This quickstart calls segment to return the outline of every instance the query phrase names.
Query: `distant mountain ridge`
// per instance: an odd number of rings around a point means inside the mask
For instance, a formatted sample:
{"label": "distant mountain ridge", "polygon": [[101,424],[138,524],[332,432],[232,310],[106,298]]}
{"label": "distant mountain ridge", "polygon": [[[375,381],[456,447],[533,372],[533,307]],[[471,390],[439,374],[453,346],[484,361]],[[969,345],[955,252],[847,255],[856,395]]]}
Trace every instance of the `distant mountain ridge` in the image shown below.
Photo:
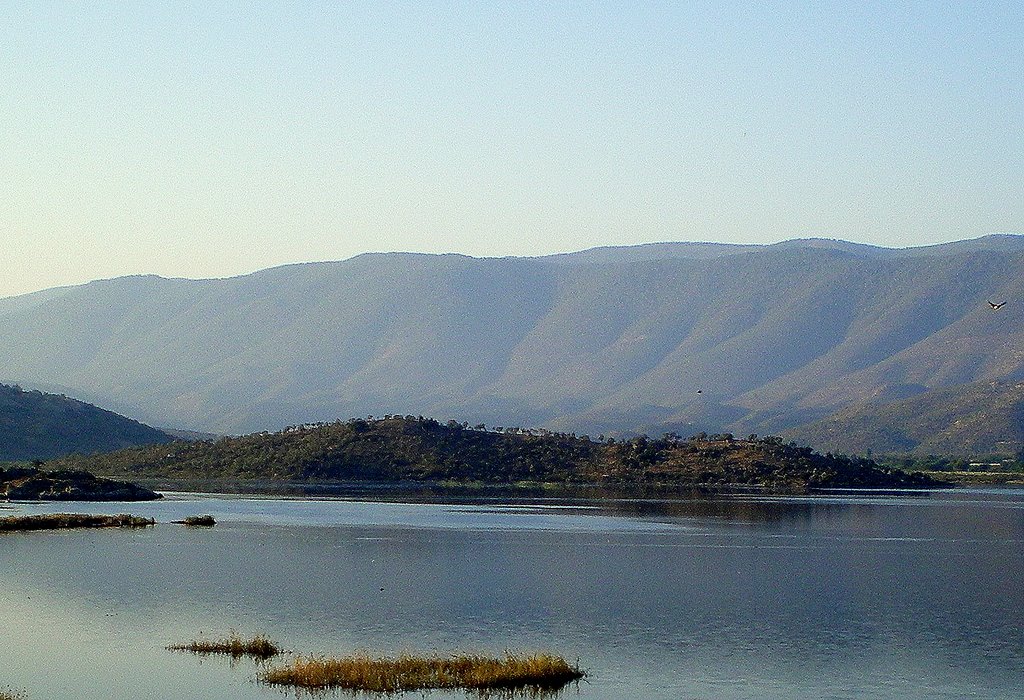
{"label": "distant mountain ridge", "polygon": [[137,446],[172,442],[173,438],[168,434],[98,407],[62,396],[23,390],[19,387],[0,384],[0,461],[44,460],[76,453],[89,454]]}
{"label": "distant mountain ridge", "polygon": [[[533,425],[579,432],[775,433],[795,429],[852,406],[898,400],[926,392],[980,382],[1024,380],[1024,236],[1000,235],[921,248],[889,249],[818,238],[763,246],[681,243],[598,249],[538,258],[496,258],[398,253],[367,254],[339,262],[290,265],[230,279],[188,280],[138,275],[0,300],[0,354],[4,375],[26,385],[60,386],[150,423],[225,434],[279,429],[285,425],[387,413],[425,415],[499,425]],[[1009,302],[995,312],[987,300]]]}
{"label": "distant mountain ridge", "polygon": [[933,255],[946,255],[969,251],[1024,252],[1024,236],[1013,234],[992,234],[980,238],[923,246],[893,248],[826,238],[793,239],[771,244],[735,244],[708,242],[668,242],[650,243],[628,246],[602,246],[575,252],[550,255],[534,258],[567,263],[599,263],[632,262],[677,258],[690,259],[707,259],[774,249],[810,248],[832,250],[866,256],[888,258],[913,257]]}

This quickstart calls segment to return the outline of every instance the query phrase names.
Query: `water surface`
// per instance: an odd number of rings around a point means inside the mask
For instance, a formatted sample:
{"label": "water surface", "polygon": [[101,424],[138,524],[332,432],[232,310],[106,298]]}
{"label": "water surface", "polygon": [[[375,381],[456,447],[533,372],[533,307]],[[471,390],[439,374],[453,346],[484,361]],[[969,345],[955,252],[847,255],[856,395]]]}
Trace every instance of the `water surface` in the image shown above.
{"label": "water surface", "polygon": [[[140,504],[12,504],[0,514],[61,511],[128,512],[157,518],[159,525],[148,530],[17,533],[0,537],[0,686],[22,691],[28,699],[108,699],[281,698],[281,692],[253,682],[258,665],[166,651],[163,646],[207,634],[262,632],[300,653],[551,650],[578,661],[591,672],[588,680],[565,691],[565,698],[1017,698],[1024,681],[1024,490],[993,489],[867,496],[850,492],[810,497],[692,495],[682,498],[592,500],[567,498],[417,500],[279,499],[172,494],[164,501]],[[214,529],[185,529],[168,521],[208,512],[219,519]],[[464,693],[431,693],[431,697],[465,697]]]}

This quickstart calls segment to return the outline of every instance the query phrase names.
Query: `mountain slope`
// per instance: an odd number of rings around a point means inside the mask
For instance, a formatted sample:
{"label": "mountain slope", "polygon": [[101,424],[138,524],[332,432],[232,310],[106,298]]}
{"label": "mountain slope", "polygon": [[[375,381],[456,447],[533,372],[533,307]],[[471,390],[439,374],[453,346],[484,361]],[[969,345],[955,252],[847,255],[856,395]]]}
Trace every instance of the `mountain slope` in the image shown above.
{"label": "mountain slope", "polygon": [[849,407],[819,421],[787,431],[787,437],[814,445],[820,449],[849,453],[863,453],[869,449],[877,453],[911,453],[921,455],[975,456],[989,454],[1017,455],[1024,451],[1024,383],[986,382],[928,391],[902,400],[887,402],[868,402]]}
{"label": "mountain slope", "polygon": [[22,390],[18,387],[0,384],[0,461],[22,461],[53,458],[73,453],[95,453],[135,446],[170,442],[174,439],[165,433],[119,415],[67,397]]}
{"label": "mountain slope", "polygon": [[[340,262],[291,265],[232,279],[194,281],[147,276],[108,280],[0,301],[0,356],[6,377],[28,384],[66,387],[150,423],[224,433],[279,429],[283,425],[371,414],[431,415],[502,425],[535,425],[575,431],[779,432],[864,401],[901,398],[921,391],[973,382],[1017,379],[1024,371],[1024,237],[1000,236],[923,249],[889,249],[816,239],[764,246],[669,244],[540,258],[477,259],[458,255],[368,254]],[[987,308],[986,299],[1012,301],[996,313]]]}

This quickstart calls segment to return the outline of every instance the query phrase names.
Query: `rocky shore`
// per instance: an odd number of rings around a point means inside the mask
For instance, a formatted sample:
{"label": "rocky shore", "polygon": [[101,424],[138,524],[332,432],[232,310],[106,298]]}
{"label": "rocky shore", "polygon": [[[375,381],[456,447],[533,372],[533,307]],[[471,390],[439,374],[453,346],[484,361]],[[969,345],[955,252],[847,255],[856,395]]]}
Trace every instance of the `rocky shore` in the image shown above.
{"label": "rocky shore", "polygon": [[73,470],[44,471],[33,467],[17,468],[0,469],[0,499],[11,500],[82,501],[143,501],[163,498],[160,494],[132,483],[97,477],[87,471]]}

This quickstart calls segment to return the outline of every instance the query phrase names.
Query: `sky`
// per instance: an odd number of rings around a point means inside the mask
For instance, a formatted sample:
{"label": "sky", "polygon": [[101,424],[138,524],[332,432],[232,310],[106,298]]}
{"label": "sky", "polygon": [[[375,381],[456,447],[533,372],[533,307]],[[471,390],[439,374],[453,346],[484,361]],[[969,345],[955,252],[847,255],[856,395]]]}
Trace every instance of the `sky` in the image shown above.
{"label": "sky", "polygon": [[1017,2],[475,2],[95,2],[8,2],[0,5],[0,296],[127,274],[153,273],[173,277],[224,277],[291,262],[344,259],[366,251],[458,252],[478,256],[537,255],[600,246],[676,240],[758,243],[817,236],[891,246],[923,245],[996,233],[1024,233],[1024,50],[1024,4]]}

